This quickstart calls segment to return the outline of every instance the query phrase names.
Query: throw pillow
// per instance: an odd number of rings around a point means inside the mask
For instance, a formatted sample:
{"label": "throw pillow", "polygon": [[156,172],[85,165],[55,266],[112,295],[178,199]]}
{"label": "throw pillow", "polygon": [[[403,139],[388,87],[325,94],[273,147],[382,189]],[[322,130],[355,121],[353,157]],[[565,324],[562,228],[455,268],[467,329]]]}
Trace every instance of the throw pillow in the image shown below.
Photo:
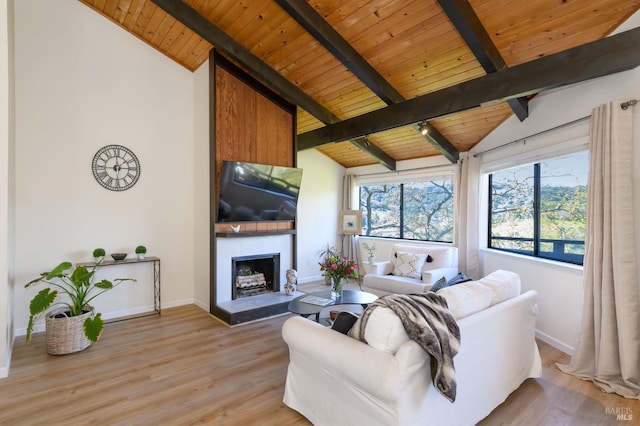
{"label": "throw pillow", "polygon": [[331,328],[343,334],[347,334],[351,329],[357,320],[358,320],[359,316],[351,312],[347,311],[342,311],[338,313],[338,315],[333,323]]}
{"label": "throw pillow", "polygon": [[471,281],[471,279],[467,277],[464,273],[459,273],[447,282],[447,286],[453,285],[469,281]]}
{"label": "throw pillow", "polygon": [[394,266],[393,275],[400,276],[409,277],[417,279],[421,279],[422,269],[426,260],[427,255],[425,254],[398,252],[396,256],[393,260]]}
{"label": "throw pillow", "polygon": [[438,280],[430,287],[428,291],[435,292],[449,285],[451,285],[447,282],[446,277],[443,276]]}

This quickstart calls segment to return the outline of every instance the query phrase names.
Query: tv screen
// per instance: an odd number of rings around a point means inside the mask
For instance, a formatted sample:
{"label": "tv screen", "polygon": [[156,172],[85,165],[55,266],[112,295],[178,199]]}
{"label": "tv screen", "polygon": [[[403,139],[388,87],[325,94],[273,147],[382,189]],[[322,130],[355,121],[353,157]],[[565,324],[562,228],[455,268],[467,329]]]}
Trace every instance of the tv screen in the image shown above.
{"label": "tv screen", "polygon": [[231,161],[223,161],[220,179],[217,222],[276,221],[291,221],[295,220],[298,196],[302,177],[302,169],[290,167],[277,166]]}

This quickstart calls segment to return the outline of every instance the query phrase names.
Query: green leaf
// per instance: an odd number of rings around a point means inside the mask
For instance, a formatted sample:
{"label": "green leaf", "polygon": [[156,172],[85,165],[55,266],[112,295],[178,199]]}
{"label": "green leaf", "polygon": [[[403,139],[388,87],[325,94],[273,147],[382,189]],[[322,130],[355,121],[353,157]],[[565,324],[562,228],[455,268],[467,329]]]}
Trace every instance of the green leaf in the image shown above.
{"label": "green leaf", "polygon": [[57,290],[52,290],[48,288],[45,288],[38,293],[30,302],[30,312],[31,316],[37,315],[43,312],[51,306],[57,296],[58,292]]}
{"label": "green leaf", "polygon": [[73,272],[70,278],[76,287],[84,286],[88,286],[94,273],[94,270],[90,271],[84,266],[78,266]]}
{"label": "green leaf", "polygon": [[29,287],[30,286],[41,281],[46,278],[46,277],[48,273],[45,272],[41,274],[42,275],[38,278],[34,279],[26,284],[25,283],[25,288]]}
{"label": "green leaf", "polygon": [[104,279],[103,280],[97,283],[95,283],[95,287],[102,289],[109,289],[113,288],[113,285],[111,281]]}
{"label": "green leaf", "polygon": [[85,320],[83,326],[84,332],[87,338],[94,343],[98,341],[104,328],[104,322],[101,317],[101,313],[97,313],[93,318],[90,317]]}
{"label": "green leaf", "polygon": [[46,279],[49,280],[55,277],[60,277],[65,275],[64,272],[72,267],[72,264],[69,262],[63,262],[60,264],[52,270],[46,275]]}

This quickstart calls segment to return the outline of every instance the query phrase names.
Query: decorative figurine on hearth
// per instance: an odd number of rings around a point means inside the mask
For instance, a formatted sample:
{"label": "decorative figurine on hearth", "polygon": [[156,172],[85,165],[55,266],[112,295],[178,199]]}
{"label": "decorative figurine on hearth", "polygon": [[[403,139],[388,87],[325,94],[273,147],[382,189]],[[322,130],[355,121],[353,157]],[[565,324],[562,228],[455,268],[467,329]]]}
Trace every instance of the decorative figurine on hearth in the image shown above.
{"label": "decorative figurine on hearth", "polygon": [[288,269],[286,272],[286,279],[287,281],[284,287],[286,296],[287,295],[292,295],[296,292],[297,288],[297,271],[294,269]]}

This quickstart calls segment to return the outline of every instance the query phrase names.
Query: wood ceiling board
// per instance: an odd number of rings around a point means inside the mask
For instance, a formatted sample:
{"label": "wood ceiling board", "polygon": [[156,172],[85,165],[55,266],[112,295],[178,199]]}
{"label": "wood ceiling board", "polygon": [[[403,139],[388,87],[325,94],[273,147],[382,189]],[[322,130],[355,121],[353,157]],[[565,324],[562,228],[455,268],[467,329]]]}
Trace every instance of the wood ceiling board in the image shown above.
{"label": "wood ceiling board", "polygon": [[158,9],[156,5],[149,1],[141,0],[142,7],[139,12],[135,16],[132,14],[128,16],[125,20],[124,27],[128,30],[132,32],[142,38],[144,38],[144,31],[148,24],[155,11]]}
{"label": "wood ceiling board", "polygon": [[438,155],[439,153],[430,143],[426,141],[422,135],[409,126],[402,127],[378,133],[369,136],[371,141],[397,160],[405,160],[429,156]]}
{"label": "wood ceiling board", "polygon": [[513,114],[508,104],[504,103],[497,104],[462,112],[430,121],[445,137],[456,140],[455,146],[461,152],[466,152],[474,146],[508,118]]}
{"label": "wood ceiling board", "polygon": [[342,143],[328,144],[317,149],[317,150],[346,168],[362,165],[368,165],[377,164],[377,161],[365,153],[348,142],[340,142]]}
{"label": "wood ceiling board", "polygon": [[298,107],[297,110],[297,134],[303,133],[307,131],[313,130],[323,126],[325,124],[318,120],[302,108]]}
{"label": "wood ceiling board", "polygon": [[[507,63],[511,66],[535,59],[542,54],[547,55],[598,39],[609,33],[622,21],[640,8],[640,0],[586,0],[563,2],[552,0],[542,0],[523,3],[517,8],[509,7],[510,0],[493,0],[489,2],[470,2]],[[561,36],[563,30],[569,35],[579,33],[575,40],[570,43]],[[540,35],[545,43],[537,49],[531,49],[532,43],[540,42]],[[543,39],[546,34],[551,35],[552,43]]]}

